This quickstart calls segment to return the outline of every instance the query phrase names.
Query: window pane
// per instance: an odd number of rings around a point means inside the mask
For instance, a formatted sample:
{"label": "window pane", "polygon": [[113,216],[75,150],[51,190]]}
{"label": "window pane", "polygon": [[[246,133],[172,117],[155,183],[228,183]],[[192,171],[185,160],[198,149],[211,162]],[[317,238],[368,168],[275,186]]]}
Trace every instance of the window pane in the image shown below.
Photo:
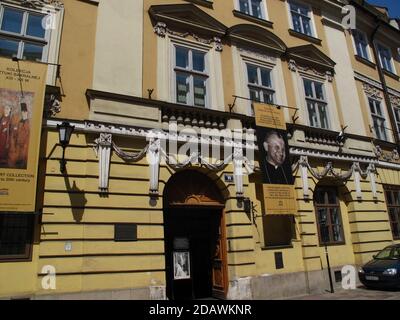
{"label": "window pane", "polygon": [[304,80],[304,84],[306,97],[313,97],[312,81],[308,80]]}
{"label": "window pane", "polygon": [[0,38],[0,55],[3,56],[10,57],[17,56],[18,53],[19,43],[18,41],[9,40],[2,38]]}
{"label": "window pane", "polygon": [[274,94],[270,92],[265,90],[262,90],[263,102],[270,103],[274,103],[273,95]]}
{"label": "window pane", "polygon": [[311,26],[311,22],[309,18],[302,17],[302,22],[304,33],[307,35],[312,36]]}
{"label": "window pane", "polygon": [[316,98],[321,100],[325,100],[324,95],[323,89],[323,85],[320,83],[318,83],[314,82],[315,88]]}
{"label": "window pane", "polygon": [[250,87],[250,99],[254,101],[260,101],[259,93],[258,90],[252,89]]}
{"label": "window pane", "polygon": [[398,191],[394,191],[396,192],[393,192],[393,195],[395,203],[396,206],[400,206],[400,195]]}
{"label": "window pane", "polygon": [[248,0],[241,0],[239,1],[240,11],[247,14],[250,14],[248,3]]}
{"label": "window pane", "polygon": [[259,84],[258,79],[257,71],[257,67],[251,65],[247,65],[248,79],[249,83],[252,84]]}
{"label": "window pane", "polygon": [[261,72],[261,77],[262,85],[268,87],[272,87],[271,76],[271,74],[269,70],[262,68],[260,68]]}
{"label": "window pane", "polygon": [[193,51],[193,69],[197,71],[204,72],[205,70],[205,54],[201,52],[197,51]]}
{"label": "window pane", "polygon": [[369,102],[370,110],[372,114],[376,114],[375,106],[374,101],[375,100],[369,99]]}
{"label": "window pane", "polygon": [[205,80],[201,78],[197,77],[195,77],[194,80],[194,105],[196,106],[205,107],[206,103],[205,104],[206,93],[206,89]]}
{"label": "window pane", "polygon": [[326,105],[322,105],[320,104],[318,105],[320,120],[320,127],[324,129],[328,129],[329,127],[328,121],[328,117],[326,107]]}
{"label": "window pane", "polygon": [[262,18],[261,4],[261,0],[251,0],[252,6],[252,15],[259,18]]}
{"label": "window pane", "polygon": [[16,33],[20,34],[21,33],[23,17],[23,11],[13,9],[9,8],[4,8],[4,11],[2,24],[1,29],[5,31]]}
{"label": "window pane", "polygon": [[187,104],[187,95],[189,91],[188,84],[188,77],[184,75],[180,74],[177,74],[176,76],[177,88],[177,102],[180,103]]}
{"label": "window pane", "polygon": [[31,44],[30,43],[26,43],[24,44],[24,48],[23,59],[24,59],[32,61],[40,61],[42,60],[43,52],[43,46]]}
{"label": "window pane", "polygon": [[310,125],[316,127],[318,127],[318,119],[314,104],[310,102],[308,102],[307,105],[308,105],[308,109]]}
{"label": "window pane", "polygon": [[393,196],[391,192],[390,191],[386,191],[386,198],[389,205],[393,205],[394,203]]}
{"label": "window pane", "polygon": [[45,30],[42,25],[42,22],[44,17],[43,15],[39,15],[29,14],[29,15],[26,34],[30,36],[38,37],[39,38],[44,38],[45,36]]}
{"label": "window pane", "polygon": [[339,224],[337,225],[333,225],[332,227],[333,241],[336,242],[342,242],[343,240],[341,229],[341,225]]}
{"label": "window pane", "polygon": [[302,33],[301,23],[300,16],[298,14],[292,13],[293,29],[298,32],[301,33]]}
{"label": "window pane", "polygon": [[185,68],[185,69],[189,67],[189,63],[188,56],[189,50],[185,48],[180,47],[176,47],[176,66],[178,67]]}

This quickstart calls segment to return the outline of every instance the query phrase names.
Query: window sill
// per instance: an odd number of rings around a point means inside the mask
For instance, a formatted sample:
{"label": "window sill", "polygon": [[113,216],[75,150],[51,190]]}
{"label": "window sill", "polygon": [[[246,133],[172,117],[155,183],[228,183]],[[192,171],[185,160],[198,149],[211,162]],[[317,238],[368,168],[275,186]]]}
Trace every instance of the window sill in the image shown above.
{"label": "window sill", "polygon": [[273,28],[273,22],[263,19],[258,18],[244,13],[237,10],[233,10],[233,15],[236,17],[252,22],[265,26],[269,28]]}
{"label": "window sill", "polygon": [[376,64],[369,60],[362,57],[358,55],[355,55],[355,59],[360,62],[369,66],[375,69],[376,69]]}
{"label": "window sill", "polygon": [[213,8],[213,1],[211,0],[185,0],[183,1],[189,2],[203,6],[209,8]]}
{"label": "window sill", "polygon": [[330,243],[320,243],[319,246],[321,247],[325,247],[325,246],[329,247],[338,246],[342,246],[346,245],[346,242],[342,241],[344,242]]}
{"label": "window sill", "polygon": [[288,30],[290,35],[294,36],[307,41],[315,44],[320,45],[322,44],[322,40],[314,37],[310,36],[307,35],[296,31],[292,29],[290,29]]}
{"label": "window sill", "polygon": [[383,73],[387,76],[388,76],[396,80],[397,81],[399,81],[400,77],[397,75],[385,69],[383,69]]}
{"label": "window sill", "polygon": [[25,255],[21,256],[5,256],[1,257],[0,255],[0,264],[3,263],[22,262],[20,263],[27,262],[32,262],[32,258],[31,255]]}
{"label": "window sill", "polygon": [[290,245],[274,246],[265,246],[261,247],[261,250],[265,251],[269,251],[285,249],[293,249],[293,245],[292,244]]}

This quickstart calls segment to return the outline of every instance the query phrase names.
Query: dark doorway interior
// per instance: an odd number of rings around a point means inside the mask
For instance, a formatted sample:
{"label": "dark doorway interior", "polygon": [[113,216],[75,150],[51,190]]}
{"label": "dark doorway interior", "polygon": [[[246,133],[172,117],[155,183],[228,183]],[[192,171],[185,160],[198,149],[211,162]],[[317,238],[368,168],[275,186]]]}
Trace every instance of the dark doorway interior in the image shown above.
{"label": "dark doorway interior", "polygon": [[[166,209],[164,215],[166,249],[165,247],[166,257],[167,295],[169,299],[175,300],[198,299],[212,297],[212,267],[214,258],[218,250],[217,247],[218,237],[221,218],[221,209],[206,209],[200,208],[186,207],[184,208],[172,208]],[[176,261],[179,255],[186,257],[189,251],[189,269],[185,265],[186,276],[180,278],[177,274]]]}

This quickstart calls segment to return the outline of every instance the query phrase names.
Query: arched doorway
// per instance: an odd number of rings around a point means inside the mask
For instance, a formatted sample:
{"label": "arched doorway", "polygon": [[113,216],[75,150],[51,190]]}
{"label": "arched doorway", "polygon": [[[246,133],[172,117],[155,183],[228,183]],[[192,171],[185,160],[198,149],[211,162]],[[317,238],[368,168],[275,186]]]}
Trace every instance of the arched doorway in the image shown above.
{"label": "arched doorway", "polygon": [[195,170],[185,170],[175,174],[168,182],[165,188],[163,197],[164,201],[165,254],[166,269],[167,295],[169,299],[197,299],[213,297],[218,298],[225,298],[227,291],[227,274],[226,241],[224,213],[224,196],[211,178]]}

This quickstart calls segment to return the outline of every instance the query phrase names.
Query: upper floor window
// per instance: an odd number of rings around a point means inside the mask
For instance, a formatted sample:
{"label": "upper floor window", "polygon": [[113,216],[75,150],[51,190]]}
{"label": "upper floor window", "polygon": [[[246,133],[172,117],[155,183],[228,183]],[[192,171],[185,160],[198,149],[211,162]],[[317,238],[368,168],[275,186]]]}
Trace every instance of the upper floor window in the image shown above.
{"label": "upper floor window", "polygon": [[392,54],[390,48],[388,48],[380,44],[377,45],[380,61],[382,68],[389,72],[394,73],[394,69],[392,61]]}
{"label": "upper floor window", "polygon": [[205,52],[182,46],[175,46],[175,65],[174,70],[176,89],[176,102],[178,103],[200,107],[207,107],[207,89],[209,76],[206,63],[206,54]]}
{"label": "upper floor window", "polygon": [[387,140],[387,137],[385,123],[385,117],[382,108],[381,102],[377,100],[370,98],[369,99],[369,105],[373,123],[373,127],[376,138],[382,140]]}
{"label": "upper floor window", "polygon": [[[246,64],[247,68],[247,75],[248,81],[249,95],[251,100],[256,101],[267,103],[274,103],[274,98],[275,92],[273,88],[271,71],[269,69],[251,64]],[[254,115],[254,110],[251,110],[251,114]]]}
{"label": "upper floor window", "polygon": [[341,218],[340,205],[336,188],[328,187],[317,187],[314,193],[314,203],[320,240],[320,244],[334,244],[343,243],[344,241],[343,227]]}
{"label": "upper floor window", "polygon": [[365,33],[362,32],[358,30],[353,30],[353,34],[356,50],[357,55],[367,60],[370,60],[369,53],[368,45],[368,41],[366,36]]}
{"label": "upper floor window", "polygon": [[243,13],[262,19],[264,19],[264,15],[262,7],[262,0],[239,0],[239,10]]}
{"label": "upper floor window", "polygon": [[313,36],[313,33],[311,17],[312,13],[310,7],[301,4],[296,2],[291,1],[289,4],[293,27],[294,30],[300,33],[301,33],[305,34],[309,36]]}
{"label": "upper floor window", "polygon": [[324,90],[323,84],[312,80],[304,79],[304,84],[306,100],[308,114],[309,118],[309,122],[310,126],[316,127],[324,129],[329,129],[329,120],[328,116],[327,103]]}
{"label": "upper floor window", "polygon": [[44,20],[46,15],[31,11],[5,6],[0,6],[0,56],[15,57],[26,60],[35,61],[46,61],[47,38],[48,34],[44,27]]}
{"label": "upper floor window", "polygon": [[398,106],[393,106],[394,113],[395,115],[395,119],[398,131],[399,133],[400,131],[400,105]]}
{"label": "upper floor window", "polygon": [[385,186],[385,193],[388,212],[392,231],[393,238],[396,239],[400,239],[400,189],[396,188],[393,188]]}

